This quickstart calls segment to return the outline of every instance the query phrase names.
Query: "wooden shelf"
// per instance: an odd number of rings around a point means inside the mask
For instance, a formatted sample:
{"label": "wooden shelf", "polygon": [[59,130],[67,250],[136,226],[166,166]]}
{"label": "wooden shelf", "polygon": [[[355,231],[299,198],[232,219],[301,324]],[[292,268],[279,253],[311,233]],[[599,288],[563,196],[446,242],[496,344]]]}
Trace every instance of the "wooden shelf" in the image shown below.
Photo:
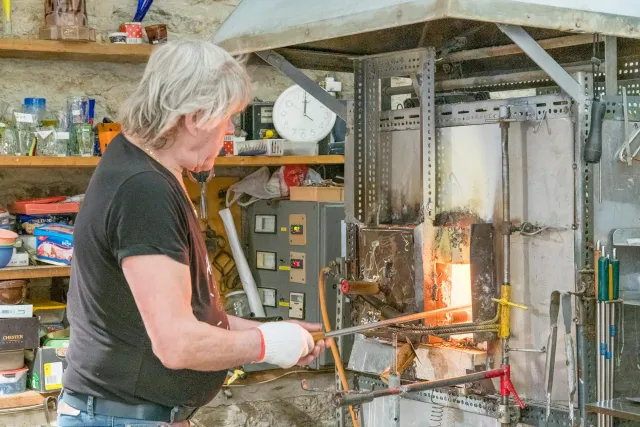
{"label": "wooden shelf", "polygon": [[153,48],[151,44],[130,45],[103,43],[56,41],[32,39],[24,39],[0,38],[0,58],[38,59],[43,60],[69,60],[89,62],[108,62],[125,63],[130,62],[143,63],[147,61]]}
{"label": "wooden shelf", "polygon": [[39,393],[33,390],[29,390],[22,393],[6,395],[0,396],[0,409],[18,409],[28,407],[42,406],[44,401],[44,397]]}
{"label": "wooden shelf", "polygon": [[96,167],[100,158],[98,157],[56,157],[34,156],[0,156],[0,167],[50,167],[54,168],[65,167]]}
{"label": "wooden shelf", "polygon": [[66,277],[70,276],[70,267],[64,266],[42,265],[44,266],[13,267],[0,268],[0,280],[30,279],[41,278],[62,277]]}
{"label": "wooden shelf", "polygon": [[[221,167],[248,167],[271,166],[301,164],[313,165],[330,164],[344,164],[344,156],[340,155],[325,155],[323,156],[282,156],[278,157],[260,156],[251,157],[245,156],[237,156],[219,157],[216,161],[216,166]],[[0,156],[0,167],[23,167],[27,168],[34,167],[59,168],[77,168],[96,167],[100,159],[99,157],[61,157],[27,156]]]}
{"label": "wooden shelf", "polygon": [[225,166],[268,166],[291,165],[302,164],[311,165],[334,164],[344,164],[344,156],[340,155],[323,155],[319,156],[225,156],[217,158],[215,164],[220,167]]}

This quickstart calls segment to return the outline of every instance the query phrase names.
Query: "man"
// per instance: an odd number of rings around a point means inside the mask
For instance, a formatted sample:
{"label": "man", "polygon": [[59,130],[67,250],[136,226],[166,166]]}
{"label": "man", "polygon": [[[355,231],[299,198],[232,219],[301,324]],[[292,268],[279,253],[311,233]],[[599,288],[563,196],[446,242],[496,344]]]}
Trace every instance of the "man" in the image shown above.
{"label": "man", "polygon": [[215,284],[197,216],[183,183],[183,170],[199,171],[211,169],[222,147],[224,134],[234,131],[230,116],[243,110],[250,98],[250,81],[243,67],[226,52],[210,43],[182,41],[165,45],[154,50],[139,86],[122,107],[120,121],[124,132],[111,142],[89,184],[74,230],[74,254],[67,308],[71,329],[71,337],[58,412],[58,426],[187,425],[195,409],[209,402],[220,390],[228,368],[254,362],[268,362],[285,368],[310,363],[324,348],[325,342],[314,343],[309,331],[320,329],[320,325],[286,322],[260,323],[226,315]]}

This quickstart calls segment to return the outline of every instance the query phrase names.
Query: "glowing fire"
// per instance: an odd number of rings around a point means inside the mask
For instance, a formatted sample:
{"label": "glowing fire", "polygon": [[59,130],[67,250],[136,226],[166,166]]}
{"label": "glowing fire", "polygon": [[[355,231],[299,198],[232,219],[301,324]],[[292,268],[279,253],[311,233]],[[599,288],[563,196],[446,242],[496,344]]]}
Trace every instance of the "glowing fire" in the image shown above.
{"label": "glowing fire", "polygon": [[449,306],[454,307],[463,306],[472,304],[471,287],[471,281],[470,264],[450,264],[451,270],[450,280],[451,284],[450,299]]}

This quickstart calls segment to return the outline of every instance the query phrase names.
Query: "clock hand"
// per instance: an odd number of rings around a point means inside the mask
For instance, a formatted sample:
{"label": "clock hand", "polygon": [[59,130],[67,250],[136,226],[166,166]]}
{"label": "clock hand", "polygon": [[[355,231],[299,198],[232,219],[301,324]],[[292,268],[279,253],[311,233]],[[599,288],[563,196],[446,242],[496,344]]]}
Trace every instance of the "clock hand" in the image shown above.
{"label": "clock hand", "polygon": [[304,109],[303,113],[306,117],[307,116],[306,112],[308,100],[307,102],[307,93],[305,90],[304,95]]}

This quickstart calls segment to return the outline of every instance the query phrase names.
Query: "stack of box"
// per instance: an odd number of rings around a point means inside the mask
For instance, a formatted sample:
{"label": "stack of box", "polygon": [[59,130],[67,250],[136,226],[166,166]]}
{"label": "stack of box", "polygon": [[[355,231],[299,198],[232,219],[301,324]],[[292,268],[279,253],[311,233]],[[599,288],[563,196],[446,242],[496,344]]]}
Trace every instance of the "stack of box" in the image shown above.
{"label": "stack of box", "polygon": [[38,319],[33,316],[33,308],[31,304],[19,304],[17,305],[0,305],[0,395],[14,394],[25,391],[27,380],[27,368],[25,364],[25,351],[39,347]]}
{"label": "stack of box", "polygon": [[29,368],[29,379],[28,384],[30,388],[43,393],[55,392],[61,390],[63,373],[67,366],[66,358],[65,358],[69,340],[69,331],[64,322],[66,304],[50,301],[33,301],[34,316],[39,320],[40,328],[41,345],[33,351],[27,352],[26,357]]}

